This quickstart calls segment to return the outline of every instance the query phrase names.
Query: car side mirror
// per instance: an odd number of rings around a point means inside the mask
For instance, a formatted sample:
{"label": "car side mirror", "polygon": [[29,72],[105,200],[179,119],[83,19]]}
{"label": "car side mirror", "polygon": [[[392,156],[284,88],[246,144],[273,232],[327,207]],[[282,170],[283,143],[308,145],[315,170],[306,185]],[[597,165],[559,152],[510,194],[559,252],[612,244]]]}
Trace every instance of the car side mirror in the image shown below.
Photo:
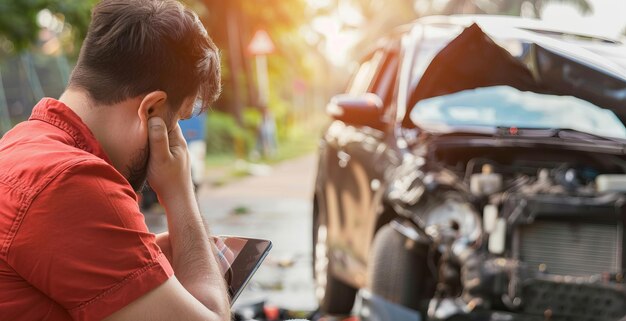
{"label": "car side mirror", "polygon": [[347,124],[362,126],[367,126],[375,128],[380,128],[385,124],[382,120],[383,112],[383,103],[381,99],[377,94],[370,93],[356,96],[349,94],[342,94],[334,96],[331,100],[326,109],[328,115]]}

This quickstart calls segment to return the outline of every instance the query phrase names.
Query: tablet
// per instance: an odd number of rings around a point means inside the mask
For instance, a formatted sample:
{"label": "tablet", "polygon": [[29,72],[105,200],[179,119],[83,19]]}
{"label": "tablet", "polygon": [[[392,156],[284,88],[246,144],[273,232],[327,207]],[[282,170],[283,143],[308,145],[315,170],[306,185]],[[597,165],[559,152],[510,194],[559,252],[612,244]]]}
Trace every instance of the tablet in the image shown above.
{"label": "tablet", "polygon": [[226,280],[231,304],[232,305],[238,297],[270,251],[272,244],[270,240],[257,239],[234,236],[218,236],[213,238],[217,251],[218,262],[220,263],[220,268]]}

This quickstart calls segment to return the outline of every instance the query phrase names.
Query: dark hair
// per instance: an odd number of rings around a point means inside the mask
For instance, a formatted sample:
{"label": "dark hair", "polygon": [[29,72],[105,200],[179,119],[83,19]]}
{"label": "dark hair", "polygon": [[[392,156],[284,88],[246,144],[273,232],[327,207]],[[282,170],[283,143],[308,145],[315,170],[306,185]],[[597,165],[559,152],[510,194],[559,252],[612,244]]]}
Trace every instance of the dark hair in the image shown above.
{"label": "dark hair", "polygon": [[95,6],[92,12],[92,19],[75,68],[72,73],[69,86],[86,90],[94,101],[106,104],[113,104],[157,90],[167,92],[169,105],[179,109],[184,99],[197,94],[202,101],[204,110],[217,99],[221,91],[219,58],[218,49],[208,35],[196,14],[175,0],[104,0]]}

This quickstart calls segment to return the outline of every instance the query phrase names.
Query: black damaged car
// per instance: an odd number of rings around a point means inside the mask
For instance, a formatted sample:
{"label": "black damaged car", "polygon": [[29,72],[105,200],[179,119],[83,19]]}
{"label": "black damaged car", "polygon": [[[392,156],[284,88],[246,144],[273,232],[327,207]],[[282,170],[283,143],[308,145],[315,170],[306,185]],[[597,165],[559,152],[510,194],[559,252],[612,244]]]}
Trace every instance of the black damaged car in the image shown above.
{"label": "black damaged car", "polygon": [[618,41],[553,29],[537,21],[501,17],[457,16],[425,18],[389,34],[363,59],[345,94],[335,96],[326,109],[333,119],[322,139],[313,208],[313,249],[316,290],[323,313],[348,314],[353,309],[364,320],[623,320],[626,314],[625,254],[626,190],[626,45]]}

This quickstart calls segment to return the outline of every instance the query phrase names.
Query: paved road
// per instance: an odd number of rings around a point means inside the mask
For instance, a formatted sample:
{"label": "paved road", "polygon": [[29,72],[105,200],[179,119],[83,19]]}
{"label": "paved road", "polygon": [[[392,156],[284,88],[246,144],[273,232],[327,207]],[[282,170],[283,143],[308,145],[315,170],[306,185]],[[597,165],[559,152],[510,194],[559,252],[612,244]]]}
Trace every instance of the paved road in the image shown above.
{"label": "paved road", "polygon": [[[274,246],[268,257],[238,301],[238,305],[261,299],[267,299],[269,303],[288,309],[310,311],[316,309],[316,301],[314,296],[311,266],[311,201],[316,170],[316,156],[310,155],[273,166],[266,176],[251,176],[218,188],[212,187],[203,187],[198,193],[201,212],[209,222],[212,234],[233,235],[270,239]],[[166,229],[163,215],[148,213],[145,218],[152,232],[160,232]]]}

